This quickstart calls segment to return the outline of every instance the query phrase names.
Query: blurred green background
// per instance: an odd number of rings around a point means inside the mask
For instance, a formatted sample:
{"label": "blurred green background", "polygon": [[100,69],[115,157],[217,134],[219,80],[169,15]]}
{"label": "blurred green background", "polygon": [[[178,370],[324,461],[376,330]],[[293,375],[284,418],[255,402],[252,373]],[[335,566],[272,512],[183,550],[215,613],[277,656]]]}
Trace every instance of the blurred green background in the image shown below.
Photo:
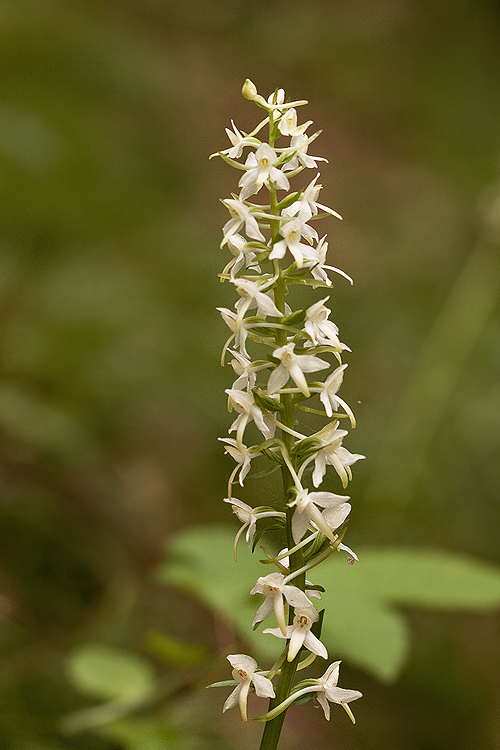
{"label": "blurred green background", "polygon": [[[0,391],[0,575],[0,747],[9,750],[232,750],[257,748],[261,726],[242,726],[238,715],[220,713],[225,691],[204,691],[204,684],[228,677],[225,655],[243,646],[226,622],[183,592],[159,582],[157,572],[170,537],[193,524],[230,521],[223,499],[231,463],[216,440],[229,426],[224,390],[233,379],[218,363],[227,332],[214,307],[233,305],[233,294],[216,277],[229,258],[218,248],[227,212],[218,201],[235,190],[238,173],[208,155],[228,145],[224,129],[231,121],[248,131],[260,120],[260,110],[239,95],[246,76],[267,96],[277,86],[311,103],[303,115],[324,131],[311,151],[330,160],[322,169],[322,201],[342,213],[344,222],[328,222],[331,262],[353,276],[355,286],[337,282],[330,301],[343,338],[353,351],[342,395],[355,409],[359,425],[346,446],[369,457],[356,467],[350,491],[355,507],[347,541],[352,547],[391,545],[438,549],[467,554],[499,565],[500,331],[498,312],[500,221],[500,11],[488,0],[308,0],[182,0],[4,0],[0,12],[1,368]],[[329,725],[310,705],[289,714],[282,748],[325,747],[335,750],[491,750],[500,748],[500,614],[408,610],[412,653],[398,681],[384,685],[344,661],[341,685],[364,692],[354,728],[336,711]],[[125,716],[76,714],[120,692],[113,685],[94,689],[83,674],[90,658],[137,672],[134,711]],[[98,646],[122,651],[89,652]]]}

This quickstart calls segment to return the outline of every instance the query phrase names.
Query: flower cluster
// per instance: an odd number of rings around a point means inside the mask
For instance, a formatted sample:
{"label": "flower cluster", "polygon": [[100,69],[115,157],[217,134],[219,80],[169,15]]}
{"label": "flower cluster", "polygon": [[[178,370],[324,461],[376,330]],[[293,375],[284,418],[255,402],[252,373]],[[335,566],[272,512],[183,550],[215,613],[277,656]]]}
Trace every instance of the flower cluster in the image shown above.
{"label": "flower cluster", "polygon": [[[295,287],[331,288],[330,271],[352,281],[343,271],[327,264],[327,235],[320,237],[312,223],[326,216],[341,218],[334,210],[318,202],[321,187],[316,163],[326,160],[308,153],[319,132],[309,135],[310,121],[298,125],[297,108],[307,101],[286,101],[283,89],[276,90],[267,100],[258,94],[254,85],[247,79],[242,94],[263,109],[267,116],[248,134],[234,126],[226,131],[232,146],[216,154],[240,171],[239,193],[221,201],[231,216],[223,228],[221,247],[227,247],[232,255],[220,278],[232,284],[238,298],[233,309],[218,308],[231,333],[223,349],[222,362],[229,360],[237,379],[227,391],[229,411],[237,414],[228,431],[235,437],[221,438],[226,451],[237,463],[229,479],[227,502],[242,524],[235,538],[234,557],[241,534],[253,549],[259,525],[271,518],[288,547],[276,555],[264,549],[277,571],[259,578],[250,594],[264,596],[252,623],[254,627],[273,614],[278,626],[263,631],[286,641],[285,651],[268,673],[259,671],[253,658],[244,654],[229,655],[234,680],[224,683],[236,686],[224,705],[224,710],[239,704],[243,720],[247,719],[246,699],[252,686],[258,696],[271,698],[270,711],[259,719],[270,722],[303,695],[314,693],[329,720],[329,701],[341,704],[354,721],[348,703],[362,696],[359,691],[337,688],[340,661],[333,662],[320,679],[303,681],[290,688],[296,670],[310,664],[317,657],[328,659],[327,649],[320,639],[322,616],[310,599],[322,595],[304,579],[306,572],[323,561],[334,551],[346,551],[350,563],[357,555],[342,543],[351,506],[348,497],[319,489],[330,465],[345,489],[351,477],[351,466],[364,456],[350,452],[342,443],[348,433],[340,424],[356,425],[353,411],[338,394],[347,365],[342,363],[342,353],[349,348],[340,341],[338,328],[329,318],[328,295],[302,309],[292,310],[284,297]],[[281,507],[251,507],[231,494],[235,480],[242,488],[255,458],[263,456],[281,466],[284,482],[284,500]],[[325,425],[307,435],[296,430],[296,410],[324,416]],[[317,171],[304,187],[292,189],[290,181],[307,168]],[[266,143],[257,136],[268,126],[269,138]],[[310,654],[300,663],[302,650]],[[271,680],[279,675],[276,690]]]}

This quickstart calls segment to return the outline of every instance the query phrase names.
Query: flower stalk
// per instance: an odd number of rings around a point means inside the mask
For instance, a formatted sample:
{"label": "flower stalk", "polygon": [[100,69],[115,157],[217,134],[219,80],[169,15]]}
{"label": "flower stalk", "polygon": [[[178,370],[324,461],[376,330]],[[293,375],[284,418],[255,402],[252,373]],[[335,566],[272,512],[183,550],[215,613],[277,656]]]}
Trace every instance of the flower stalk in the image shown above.
{"label": "flower stalk", "polygon": [[[327,271],[332,271],[352,282],[351,278],[337,267],[326,265],[327,235],[320,238],[312,222],[325,217],[342,218],[335,211],[319,202],[318,172],[305,186],[292,189],[290,181],[306,169],[317,169],[317,162],[327,160],[309,155],[308,148],[321,132],[307,135],[311,120],[299,125],[296,107],[308,104],[303,100],[288,103],[281,88],[265,99],[249,79],[243,86],[243,96],[265,110],[268,115],[250,132],[226,129],[231,146],[215,154],[243,173],[238,181],[239,195],[221,201],[231,215],[223,229],[221,248],[229,248],[233,256],[219,278],[232,284],[238,296],[234,311],[218,308],[231,333],[222,351],[223,364],[230,353],[237,379],[228,390],[228,408],[238,414],[229,429],[236,437],[220,438],[236,464],[229,480],[227,502],[242,524],[234,541],[234,555],[243,532],[250,549],[265,532],[274,551],[263,548],[268,559],[261,562],[276,566],[277,572],[260,577],[250,593],[264,596],[253,621],[254,628],[270,616],[274,616],[279,628],[265,628],[264,633],[286,640],[286,647],[269,672],[260,672],[254,659],[243,654],[229,655],[236,687],[224,704],[224,710],[238,705],[244,722],[247,718],[247,698],[251,690],[270,699],[268,711],[257,719],[265,724],[260,750],[276,750],[287,710],[302,696],[312,694],[330,719],[330,702],[341,704],[354,721],[348,703],[362,696],[358,691],[337,688],[340,661],[332,663],[321,678],[294,684],[296,671],[310,665],[317,658],[328,659],[328,651],[320,639],[323,616],[310,600],[322,595],[305,580],[306,572],[327,560],[334,551],[347,550],[351,563],[357,556],[342,543],[351,507],[348,496],[318,490],[331,466],[344,488],[351,478],[351,466],[364,456],[350,453],[342,444],[348,430],[337,429],[341,419],[355,426],[354,413],[338,394],[347,365],[342,363],[342,353],[349,348],[340,342],[338,327],[329,319],[328,296],[294,312],[289,306],[288,293],[298,285],[314,288],[333,287]],[[253,467],[253,462],[266,459],[281,464],[283,502],[273,507],[271,503],[254,508],[232,496],[232,483],[239,482],[238,495]],[[296,430],[296,411],[324,416],[327,424],[306,436]],[[267,143],[258,137],[266,123],[270,129]],[[314,461],[310,488],[304,469]],[[262,203],[253,202],[265,193]],[[279,548],[284,536],[286,549]]]}

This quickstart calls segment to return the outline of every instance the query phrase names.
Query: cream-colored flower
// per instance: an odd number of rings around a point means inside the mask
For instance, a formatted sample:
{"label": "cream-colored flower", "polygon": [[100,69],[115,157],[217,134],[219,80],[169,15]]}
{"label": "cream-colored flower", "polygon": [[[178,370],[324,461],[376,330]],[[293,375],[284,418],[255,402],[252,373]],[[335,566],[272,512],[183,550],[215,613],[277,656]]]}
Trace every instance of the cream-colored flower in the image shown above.
{"label": "cream-colored flower", "polygon": [[306,648],[317,656],[327,659],[328,655],[326,648],[316,636],[311,631],[312,624],[317,621],[319,616],[317,611],[312,605],[296,609],[292,625],[286,626],[286,635],[284,636],[279,628],[273,629],[265,629],[262,633],[269,633],[281,638],[285,638],[289,639],[287,660],[292,661],[297,655],[302,647]]}
{"label": "cream-colored flower", "polygon": [[315,487],[319,486],[323,480],[327,465],[332,465],[341,479],[343,487],[347,487],[348,482],[352,477],[350,466],[360,459],[364,459],[365,456],[358,454],[352,454],[342,446],[343,438],[348,434],[346,430],[341,430],[337,429],[338,421],[321,439],[322,447],[315,456],[315,466],[312,478]]}
{"label": "cream-colored flower", "polygon": [[284,605],[284,598],[293,608],[311,606],[311,603],[305,593],[295,586],[283,583],[285,576],[280,573],[272,573],[264,577],[260,577],[250,593],[252,595],[257,593],[263,594],[266,598],[258,610],[252,623],[253,627],[265,619],[274,611],[281,632],[286,636],[286,627]]}
{"label": "cream-colored flower", "polygon": [[274,350],[274,356],[282,362],[270,375],[268,383],[268,393],[271,395],[276,392],[285,385],[289,378],[293,380],[297,386],[306,397],[310,396],[308,385],[304,373],[314,372],[325,369],[329,367],[329,363],[313,355],[301,355],[295,354],[294,349],[295,345],[293,342]]}
{"label": "cream-colored flower", "polygon": [[[334,536],[333,531],[341,525],[350,513],[351,505],[347,502],[350,497],[327,492],[310,492],[305,488],[297,494],[293,501],[289,503],[289,507],[294,507],[295,511],[292,520],[292,533],[296,545],[301,541],[311,522],[326,536],[334,542]],[[329,512],[321,512],[317,506],[324,508]]]}
{"label": "cream-colored flower", "polygon": [[272,682],[262,674],[257,672],[257,662],[252,657],[242,654],[227,655],[227,658],[233,668],[232,674],[234,679],[238,681],[238,685],[229,696],[225,702],[223,708],[223,712],[239,704],[241,714],[243,721],[247,722],[247,699],[252,682],[255,689],[256,695],[259,697],[274,698],[275,694]]}
{"label": "cream-colored flower", "polygon": [[252,151],[248,156],[245,165],[246,172],[239,181],[238,186],[241,187],[240,200],[243,201],[259,191],[264,183],[269,184],[274,183],[277,189],[289,190],[290,186],[288,179],[284,173],[278,168],[273,165],[278,161],[278,157],[274,149],[266,143],[262,143],[254,154]]}

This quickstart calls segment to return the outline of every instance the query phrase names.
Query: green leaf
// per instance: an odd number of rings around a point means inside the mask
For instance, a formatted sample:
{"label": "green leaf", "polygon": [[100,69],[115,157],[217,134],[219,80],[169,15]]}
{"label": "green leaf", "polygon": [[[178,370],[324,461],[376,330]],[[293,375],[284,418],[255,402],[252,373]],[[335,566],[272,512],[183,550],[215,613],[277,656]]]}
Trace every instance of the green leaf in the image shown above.
{"label": "green leaf", "polygon": [[87,644],[76,651],[70,656],[67,665],[70,678],[74,685],[83,692],[93,696],[131,704],[140,703],[152,693],[154,682],[154,677],[151,669],[145,662],[136,656],[120,649],[96,644]]}
{"label": "green leaf", "polygon": [[201,645],[184,641],[174,638],[164,633],[152,632],[146,637],[145,646],[150,652],[155,654],[166,662],[180,668],[187,668],[199,664],[204,661],[207,655],[207,651]]}
{"label": "green leaf", "polygon": [[126,750],[164,750],[177,744],[177,732],[163,722],[151,722],[151,720],[145,720],[134,717],[128,717],[119,720],[99,729],[99,734],[104,737],[118,743]]}
{"label": "green leaf", "polygon": [[[500,569],[471,558],[435,550],[387,549],[358,551],[360,561],[354,565],[347,565],[344,555],[333,555],[321,569],[312,571],[308,577],[317,579],[325,588],[321,606],[326,609],[321,638],[329,650],[331,658],[344,658],[385,682],[394,679],[401,670],[409,650],[409,636],[404,615],[398,608],[403,606],[476,611],[486,611],[500,607]],[[237,565],[232,559],[233,531],[224,526],[205,526],[187,530],[173,539],[168,560],[160,571],[161,580],[184,588],[227,619],[253,647],[258,655],[274,658],[278,649],[272,638],[251,630],[251,621],[262,598],[248,595],[258,577],[269,573],[269,566],[261,566],[244,545],[240,545]]]}

